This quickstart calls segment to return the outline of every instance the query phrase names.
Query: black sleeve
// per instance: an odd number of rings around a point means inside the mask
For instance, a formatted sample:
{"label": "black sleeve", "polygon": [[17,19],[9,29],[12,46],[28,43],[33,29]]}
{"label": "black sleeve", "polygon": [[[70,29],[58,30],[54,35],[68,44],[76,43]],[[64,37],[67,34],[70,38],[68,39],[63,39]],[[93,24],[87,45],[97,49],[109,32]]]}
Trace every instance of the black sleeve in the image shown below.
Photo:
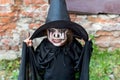
{"label": "black sleeve", "polygon": [[[35,53],[36,66],[39,70],[46,68],[44,67],[46,66],[41,63],[44,62],[44,59],[46,55],[44,47],[46,46],[43,44],[45,42],[41,42],[41,44],[36,48]],[[44,55],[43,53],[44,51]]]}
{"label": "black sleeve", "polygon": [[89,65],[92,52],[93,48],[92,47],[92,41],[86,41],[84,46],[82,50],[81,57],[79,61],[79,67],[81,67],[80,75],[79,80],[89,80]]}
{"label": "black sleeve", "polygon": [[74,60],[75,64],[74,68],[76,72],[80,71],[81,67],[77,66],[79,65],[79,60],[81,56],[82,48],[83,48],[80,42],[75,39],[74,42],[73,46],[74,52]]}
{"label": "black sleeve", "polygon": [[38,70],[38,68],[37,70],[36,63],[35,54],[32,46],[30,47],[29,45],[29,48],[26,44],[26,43],[23,42],[22,51],[21,61],[19,73],[18,80],[42,80],[41,74],[40,76]]}
{"label": "black sleeve", "polygon": [[89,65],[92,51],[93,50],[92,45],[92,41],[86,41],[84,46],[82,48],[82,45],[80,44],[81,43],[76,40],[74,40],[74,44],[72,44],[72,48],[74,51],[74,58],[75,62],[74,60],[75,66],[74,68],[76,72],[79,72],[79,80],[89,80]]}

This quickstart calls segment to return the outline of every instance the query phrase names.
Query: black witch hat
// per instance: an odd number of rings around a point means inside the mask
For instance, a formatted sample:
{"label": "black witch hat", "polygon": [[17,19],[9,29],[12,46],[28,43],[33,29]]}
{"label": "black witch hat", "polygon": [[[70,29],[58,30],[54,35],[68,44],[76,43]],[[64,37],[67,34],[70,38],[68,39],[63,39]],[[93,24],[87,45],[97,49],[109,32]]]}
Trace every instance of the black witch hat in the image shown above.
{"label": "black witch hat", "polygon": [[32,39],[44,36],[46,35],[44,33],[46,29],[51,28],[56,28],[60,29],[64,28],[69,29],[73,32],[73,36],[77,37],[77,38],[85,40],[83,41],[88,41],[88,35],[84,28],[80,25],[71,21],[68,13],[65,0],[50,0],[50,6],[48,14],[46,21],[46,23],[37,29],[33,34],[30,39]]}

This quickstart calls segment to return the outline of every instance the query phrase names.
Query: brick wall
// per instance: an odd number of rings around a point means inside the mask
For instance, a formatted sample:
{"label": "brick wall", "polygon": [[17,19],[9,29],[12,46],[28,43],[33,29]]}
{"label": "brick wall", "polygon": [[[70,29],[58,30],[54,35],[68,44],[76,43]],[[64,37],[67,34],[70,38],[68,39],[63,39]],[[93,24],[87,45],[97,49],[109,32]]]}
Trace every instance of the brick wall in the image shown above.
{"label": "brick wall", "polygon": [[[0,50],[5,50],[10,51],[8,50],[16,51],[20,51],[21,49],[22,41],[28,36],[27,32],[32,32],[44,23],[46,18],[49,5],[48,4],[47,0],[0,0]],[[87,31],[90,35],[91,34],[95,36],[95,43],[102,48],[107,48],[111,50],[116,48],[120,48],[120,17],[119,15],[109,14],[90,15],[84,15],[74,14],[70,14],[71,20],[77,23],[82,25]]]}
{"label": "brick wall", "polygon": [[74,14],[73,17],[73,21],[77,22],[77,23],[82,25],[84,28],[85,26],[85,28],[89,34],[91,34],[95,36],[95,43],[100,47],[103,49],[113,50],[114,49],[120,48],[120,17],[119,15],[111,14],[106,14],[90,15],[78,15]]}

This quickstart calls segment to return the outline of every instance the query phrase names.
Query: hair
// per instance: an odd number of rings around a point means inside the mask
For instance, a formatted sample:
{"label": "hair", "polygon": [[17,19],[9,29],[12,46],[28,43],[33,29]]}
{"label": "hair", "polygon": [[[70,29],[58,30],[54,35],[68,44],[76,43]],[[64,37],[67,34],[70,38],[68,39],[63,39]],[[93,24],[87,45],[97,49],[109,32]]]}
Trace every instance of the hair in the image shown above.
{"label": "hair", "polygon": [[73,38],[73,33],[69,28],[67,34],[67,39],[66,44],[70,44],[72,42]]}

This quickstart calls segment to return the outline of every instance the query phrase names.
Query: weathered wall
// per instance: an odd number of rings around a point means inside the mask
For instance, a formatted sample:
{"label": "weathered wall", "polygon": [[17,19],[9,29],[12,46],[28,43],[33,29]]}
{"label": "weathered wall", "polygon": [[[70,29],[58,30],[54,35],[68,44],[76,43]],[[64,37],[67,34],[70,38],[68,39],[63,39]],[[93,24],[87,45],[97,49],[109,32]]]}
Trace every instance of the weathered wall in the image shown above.
{"label": "weathered wall", "polygon": [[[17,52],[19,52],[21,49],[22,42],[27,36],[28,35],[27,32],[32,32],[36,29],[41,25],[44,24],[46,18],[49,5],[48,4],[47,0],[0,0],[0,53],[6,54],[6,51],[14,51],[10,53]],[[102,48],[114,49],[115,48],[120,48],[120,16],[118,15],[107,14],[91,15],[84,15],[74,14],[70,14],[71,20],[76,22],[76,23],[80,24],[86,29],[88,33],[94,35],[95,37],[96,44],[100,46]]]}

